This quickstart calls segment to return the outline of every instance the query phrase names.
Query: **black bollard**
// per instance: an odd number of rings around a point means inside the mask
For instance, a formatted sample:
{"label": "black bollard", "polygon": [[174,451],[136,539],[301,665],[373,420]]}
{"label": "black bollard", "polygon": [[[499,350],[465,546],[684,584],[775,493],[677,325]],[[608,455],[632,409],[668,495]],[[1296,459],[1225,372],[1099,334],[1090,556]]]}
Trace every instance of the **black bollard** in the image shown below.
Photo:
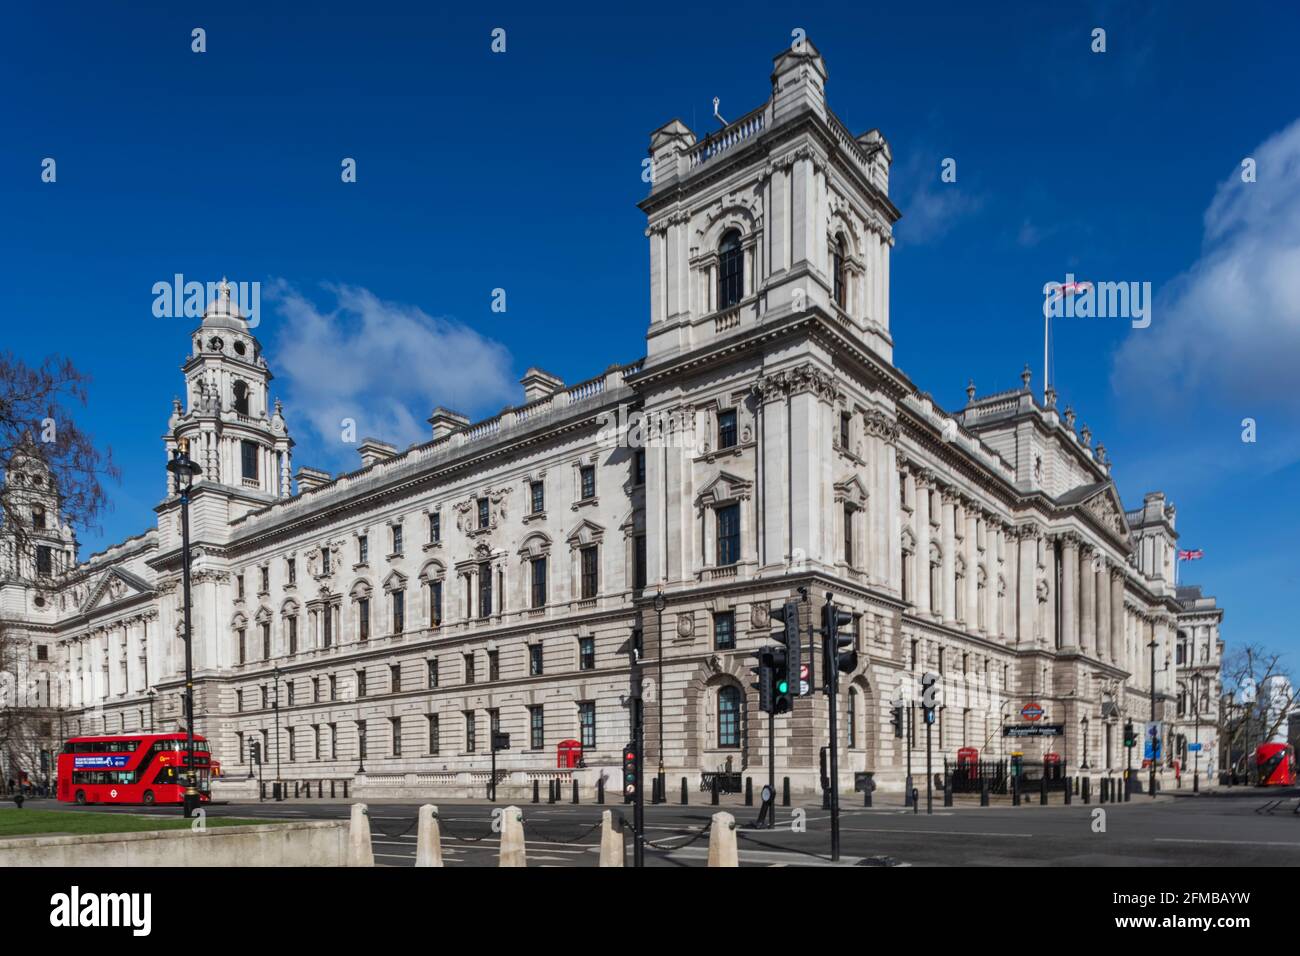
{"label": "black bollard", "polygon": [[680,803],[684,806],[688,804],[688,786],[686,777],[681,777],[680,798]]}
{"label": "black bollard", "polygon": [[549,782],[548,795],[548,804],[554,804],[557,798],[558,780],[553,779]]}
{"label": "black bollard", "polygon": [[866,782],[864,788],[864,808],[870,808],[873,806],[873,793],[875,788],[873,776],[874,771],[866,773]]}
{"label": "black bollard", "polygon": [[537,805],[540,801],[540,785],[539,780],[535,779],[534,778],[533,785],[532,803]]}
{"label": "black bollard", "polygon": [[790,781],[789,777],[784,777],[783,780],[782,806],[786,807],[790,807]]}
{"label": "black bollard", "polygon": [[1012,806],[1020,806],[1021,802],[1019,782],[1019,777],[1012,777]]}
{"label": "black bollard", "polygon": [[917,789],[913,787],[911,794],[911,803],[914,814],[919,813],[919,793]]}
{"label": "black bollard", "polygon": [[1065,779],[1064,800],[1065,805],[1071,805],[1072,800],[1073,786],[1074,782],[1073,778],[1067,776]]}
{"label": "black bollard", "polygon": [[575,805],[579,804],[579,785],[576,779],[572,783],[572,793],[571,802]]}
{"label": "black bollard", "polygon": [[752,777],[746,777],[745,796],[745,806],[750,807],[753,805],[753,782]]}
{"label": "black bollard", "polygon": [[913,780],[909,774],[905,779],[904,796],[904,806],[905,808],[912,805],[912,794],[914,793]]}
{"label": "black bollard", "polygon": [[1086,805],[1090,803],[1091,793],[1091,777],[1083,777],[1081,783],[1081,792],[1080,794],[1082,802]]}
{"label": "black bollard", "polygon": [[1048,791],[1046,774],[1045,773],[1041,779],[1040,777],[1040,806],[1046,806],[1048,803]]}
{"label": "black bollard", "polygon": [[604,776],[598,778],[597,783],[597,803],[603,805],[605,801],[605,795]]}
{"label": "black bollard", "polygon": [[988,807],[990,802],[989,787],[989,781],[987,777],[981,778],[980,799],[980,807]]}
{"label": "black bollard", "polygon": [[953,807],[953,783],[951,774],[945,774],[943,791],[943,807]]}
{"label": "black bollard", "polygon": [[719,779],[716,774],[712,777],[711,796],[711,804],[715,806],[719,805]]}

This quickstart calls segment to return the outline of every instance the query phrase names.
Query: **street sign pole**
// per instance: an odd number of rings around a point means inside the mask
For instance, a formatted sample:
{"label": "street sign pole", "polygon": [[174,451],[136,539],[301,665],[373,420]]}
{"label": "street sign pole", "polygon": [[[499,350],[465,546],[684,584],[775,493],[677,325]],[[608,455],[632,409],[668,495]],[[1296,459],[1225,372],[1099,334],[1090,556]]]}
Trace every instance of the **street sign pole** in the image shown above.
{"label": "street sign pole", "polygon": [[931,762],[932,756],[932,722],[927,715],[926,730],[926,770],[927,792],[927,814],[932,816],[933,792],[933,783]]}

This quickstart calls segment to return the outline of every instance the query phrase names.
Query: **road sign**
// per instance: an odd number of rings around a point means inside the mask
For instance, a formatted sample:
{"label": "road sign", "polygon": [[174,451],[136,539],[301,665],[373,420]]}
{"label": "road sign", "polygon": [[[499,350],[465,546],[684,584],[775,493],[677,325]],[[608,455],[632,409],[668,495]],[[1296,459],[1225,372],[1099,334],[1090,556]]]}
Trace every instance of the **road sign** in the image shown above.
{"label": "road sign", "polygon": [[1198,752],[1203,749],[1203,745],[1199,743],[1192,743],[1188,745],[1188,750],[1192,752]]}
{"label": "road sign", "polygon": [[1003,729],[1003,737],[1014,738],[1045,736],[1064,736],[1064,724],[1022,724],[1020,725],[1006,725]]}
{"label": "road sign", "polygon": [[810,672],[808,664],[804,663],[800,665],[800,677],[799,681],[800,687],[800,696],[808,695],[810,688]]}
{"label": "road sign", "polygon": [[1161,738],[1161,722],[1147,722],[1145,728],[1144,759],[1150,761],[1159,761],[1162,755]]}
{"label": "road sign", "polygon": [[1032,701],[1025,704],[1020,711],[1022,718],[1029,721],[1035,721],[1041,719],[1044,714],[1044,709],[1039,703]]}

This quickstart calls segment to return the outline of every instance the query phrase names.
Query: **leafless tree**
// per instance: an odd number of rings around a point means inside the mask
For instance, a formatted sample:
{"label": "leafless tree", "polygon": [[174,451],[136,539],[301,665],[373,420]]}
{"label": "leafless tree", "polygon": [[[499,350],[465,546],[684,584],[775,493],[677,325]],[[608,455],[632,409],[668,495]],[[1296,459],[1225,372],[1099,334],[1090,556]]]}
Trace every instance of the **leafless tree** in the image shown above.
{"label": "leafless tree", "polygon": [[1223,703],[1219,716],[1219,738],[1225,742],[1232,769],[1239,774],[1249,773],[1251,766],[1251,757],[1256,747],[1280,734],[1285,737],[1288,718],[1297,703],[1295,683],[1282,655],[1258,643],[1236,646],[1224,659],[1221,672]]}

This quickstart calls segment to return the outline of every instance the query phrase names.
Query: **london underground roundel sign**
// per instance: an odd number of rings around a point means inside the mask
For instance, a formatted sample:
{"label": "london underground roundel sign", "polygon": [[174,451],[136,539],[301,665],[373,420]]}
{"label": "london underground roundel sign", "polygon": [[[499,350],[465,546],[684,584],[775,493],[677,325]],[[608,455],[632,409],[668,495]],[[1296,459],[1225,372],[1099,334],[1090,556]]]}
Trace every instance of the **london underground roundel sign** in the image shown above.
{"label": "london underground roundel sign", "polygon": [[1042,706],[1036,702],[1031,701],[1024,705],[1020,712],[1023,719],[1030,721],[1035,721],[1040,719],[1044,713]]}

